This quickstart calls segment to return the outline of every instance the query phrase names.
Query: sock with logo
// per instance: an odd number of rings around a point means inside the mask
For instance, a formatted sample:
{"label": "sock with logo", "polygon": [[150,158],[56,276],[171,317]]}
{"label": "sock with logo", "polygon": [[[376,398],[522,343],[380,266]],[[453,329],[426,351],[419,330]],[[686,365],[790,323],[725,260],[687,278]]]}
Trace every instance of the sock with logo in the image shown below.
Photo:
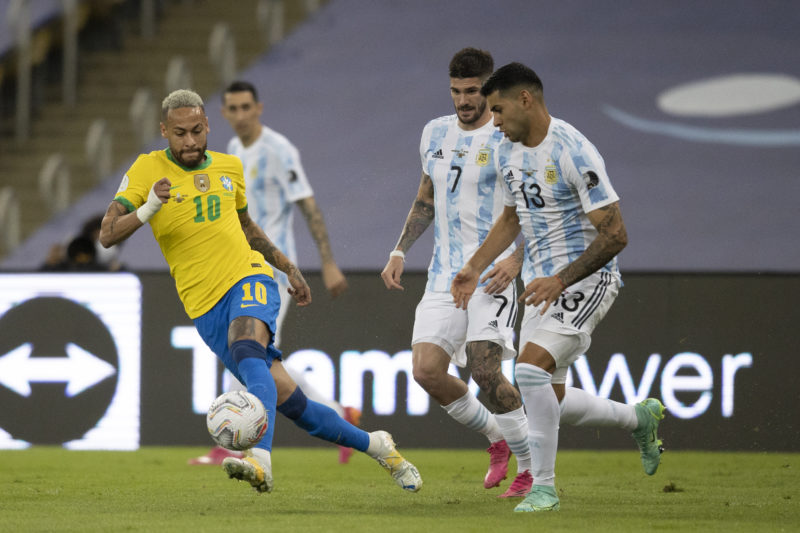
{"label": "sock with logo", "polygon": [[573,387],[567,387],[560,408],[560,422],[575,426],[604,427],[617,427],[631,431],[636,429],[638,422],[634,406],[595,396],[581,389]]}
{"label": "sock with logo", "polygon": [[360,451],[365,451],[369,444],[369,434],[344,420],[332,409],[320,403],[315,402],[307,398],[301,389],[297,387],[290,397],[278,407],[278,411],[293,420],[295,424],[305,430],[311,435],[336,444],[342,446],[350,447]]}
{"label": "sock with logo", "polygon": [[447,405],[442,406],[451,417],[470,429],[477,431],[485,435],[491,443],[498,442],[504,438],[499,425],[494,416],[469,390],[464,396]]}
{"label": "sock with logo", "polygon": [[271,361],[267,356],[267,349],[254,340],[239,340],[230,345],[230,352],[239,372],[243,379],[248,391],[258,397],[267,412],[268,425],[264,437],[255,447],[271,451],[275,427],[275,419],[277,396],[277,388],[270,372]]}
{"label": "sock with logo", "polygon": [[554,485],[555,475],[554,471],[558,441],[559,417],[559,403],[551,384],[552,375],[539,367],[525,363],[517,363],[515,370],[515,376],[527,411],[529,444],[532,456],[532,466],[531,473],[537,485]]}

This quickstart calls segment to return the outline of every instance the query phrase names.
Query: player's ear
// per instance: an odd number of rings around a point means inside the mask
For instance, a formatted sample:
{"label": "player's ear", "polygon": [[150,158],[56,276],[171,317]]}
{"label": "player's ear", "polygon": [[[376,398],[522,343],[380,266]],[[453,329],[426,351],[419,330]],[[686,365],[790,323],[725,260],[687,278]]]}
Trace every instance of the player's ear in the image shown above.
{"label": "player's ear", "polygon": [[160,128],[161,136],[166,139],[167,137],[166,127],[164,123],[162,121],[160,124]]}

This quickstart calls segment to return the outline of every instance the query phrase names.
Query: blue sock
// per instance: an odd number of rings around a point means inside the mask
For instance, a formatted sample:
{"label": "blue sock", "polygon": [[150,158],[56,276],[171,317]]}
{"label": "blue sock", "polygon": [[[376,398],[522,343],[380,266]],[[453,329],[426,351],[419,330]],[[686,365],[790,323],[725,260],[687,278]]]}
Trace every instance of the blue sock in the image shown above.
{"label": "blue sock", "polygon": [[267,360],[267,350],[257,342],[252,340],[241,340],[233,343],[230,348],[230,352],[249,392],[259,398],[267,411],[268,426],[264,436],[256,447],[271,451],[275,427],[276,416],[277,391],[275,383],[270,372],[271,360]]}
{"label": "blue sock", "polygon": [[298,386],[291,396],[282,404],[278,407],[278,411],[294,421],[296,425],[307,431],[311,435],[339,445],[353,448],[360,451],[365,451],[369,445],[369,434],[341,418],[334,410],[327,406],[308,399]]}

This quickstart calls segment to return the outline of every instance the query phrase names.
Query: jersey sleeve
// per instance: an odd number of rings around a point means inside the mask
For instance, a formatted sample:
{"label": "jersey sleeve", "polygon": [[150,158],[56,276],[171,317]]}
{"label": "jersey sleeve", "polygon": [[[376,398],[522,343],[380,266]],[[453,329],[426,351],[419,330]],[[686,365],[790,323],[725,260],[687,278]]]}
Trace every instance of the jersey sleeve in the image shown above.
{"label": "jersey sleeve", "polygon": [[300,159],[300,154],[296,147],[287,140],[280,149],[280,161],[283,167],[281,171],[276,174],[282,186],[287,193],[287,197],[290,202],[295,202],[299,200],[313,196],[313,190],[310,185]]}
{"label": "jersey sleeve", "polygon": [[150,189],[155,181],[147,170],[148,167],[145,155],[140,155],[134,163],[125,174],[115,195],[114,200],[125,206],[128,212],[132,212],[145,203],[148,197]]}
{"label": "jersey sleeve", "polygon": [[419,148],[422,171],[428,175],[427,154],[430,142],[431,133],[431,124],[429,121],[423,129],[422,135],[421,135]]}
{"label": "jersey sleeve", "polygon": [[246,182],[245,184],[243,165],[241,159],[236,156],[232,156],[233,166],[235,170],[231,177],[236,195],[235,202],[236,211],[240,213],[246,210],[248,205],[246,194]]}
{"label": "jersey sleeve", "polygon": [[516,202],[512,191],[510,181],[505,177],[508,175],[513,178],[508,167],[510,155],[513,144],[506,140],[504,140],[497,146],[492,155],[497,174],[498,186],[502,192],[503,196],[503,204],[506,206],[515,206]]}
{"label": "jersey sleeve", "polygon": [[584,212],[589,212],[618,201],[619,197],[613,188],[606,171],[604,161],[595,147],[589,142],[585,140],[578,147],[571,150],[567,164],[569,171],[566,178],[579,195]]}

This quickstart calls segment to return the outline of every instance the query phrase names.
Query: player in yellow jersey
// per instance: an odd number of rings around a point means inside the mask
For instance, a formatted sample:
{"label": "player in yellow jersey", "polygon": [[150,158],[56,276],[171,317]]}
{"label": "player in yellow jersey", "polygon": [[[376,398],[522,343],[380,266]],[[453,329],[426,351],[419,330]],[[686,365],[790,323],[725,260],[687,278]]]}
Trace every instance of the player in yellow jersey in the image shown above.
{"label": "player in yellow jersey", "polygon": [[391,436],[385,431],[365,432],[342,419],[330,408],[308,399],[287,374],[273,340],[280,303],[272,268],[276,268],[288,275],[290,293],[301,307],[311,302],[310,289],[296,266],[280,251],[248,215],[242,164],[238,157],[207,151],[208,122],[201,97],[190,90],[175,90],[162,101],[161,134],[168,142],[168,149],[140,155],[125,175],[102,221],[100,241],[105,248],[123,241],[148,222],[174,277],[180,299],[202,338],[239,381],[261,400],[268,413],[269,427],[263,439],[242,458],[226,458],[222,465],[228,476],[249,482],[259,493],[272,491],[271,452],[276,409],[311,434],[328,441],[360,450],[375,458],[403,489],[415,492],[423,485],[417,469],[397,452]]}

